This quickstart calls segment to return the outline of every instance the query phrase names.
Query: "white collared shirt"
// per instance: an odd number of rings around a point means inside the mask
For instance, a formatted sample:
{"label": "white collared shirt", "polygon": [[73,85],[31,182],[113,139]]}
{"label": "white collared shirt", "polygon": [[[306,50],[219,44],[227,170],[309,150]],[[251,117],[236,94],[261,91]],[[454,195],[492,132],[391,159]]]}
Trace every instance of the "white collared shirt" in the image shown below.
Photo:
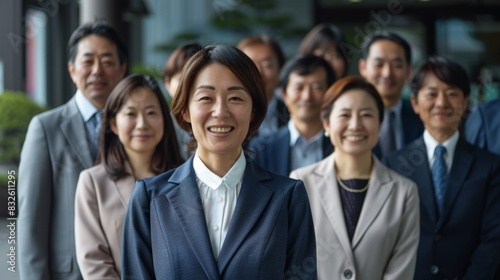
{"label": "white collared shirt", "polygon": [[86,98],[80,90],[77,90],[77,91],[75,95],[75,100],[78,108],[83,119],[85,123],[93,116],[98,109]]}
{"label": "white collared shirt", "polygon": [[296,128],[292,120],[288,121],[288,126],[290,133],[291,160],[290,164],[291,170],[306,166],[317,162],[323,159],[323,144],[322,137],[325,131],[321,130],[315,136],[308,140],[304,139]]}
{"label": "white collared shirt", "polygon": [[75,97],[76,104],[79,110],[84,122],[87,132],[87,136],[91,136],[94,130],[94,124],[90,120],[92,117],[98,110],[83,94],[80,90],[77,90]]}
{"label": "white collared shirt", "polygon": [[447,172],[450,172],[453,161],[454,154],[459,138],[459,131],[457,130],[452,136],[442,143],[440,143],[431,136],[429,132],[425,130],[423,135],[423,139],[427,150],[427,155],[429,160],[429,164],[431,169],[435,161],[434,152],[436,147],[440,144],[446,148],[445,159],[447,167]]}
{"label": "white collared shirt", "polygon": [[226,236],[237,201],[240,191],[246,165],[246,162],[243,150],[233,166],[223,178],[220,177],[209,170],[199,157],[196,151],[193,161],[193,167],[197,178],[197,182],[206,220],[210,239],[215,259],[218,259],[219,254]]}

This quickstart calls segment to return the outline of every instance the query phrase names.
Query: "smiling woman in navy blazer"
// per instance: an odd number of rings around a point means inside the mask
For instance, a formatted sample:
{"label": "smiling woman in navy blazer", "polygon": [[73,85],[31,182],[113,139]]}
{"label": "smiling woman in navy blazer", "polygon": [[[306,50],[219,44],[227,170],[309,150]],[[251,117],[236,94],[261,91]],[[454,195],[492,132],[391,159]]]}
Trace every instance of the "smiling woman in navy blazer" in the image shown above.
{"label": "smiling woman in navy blazer", "polygon": [[132,279],[316,279],[316,259],[314,229],[306,192],[302,182],[268,172],[247,159],[242,148],[243,144],[258,128],[265,114],[267,105],[262,79],[257,68],[245,54],[233,47],[220,45],[206,47],[194,55],[184,67],[180,84],[172,104],[172,112],[180,126],[193,136],[192,147],[195,153],[186,163],[175,169],[158,176],[137,182],[125,219],[122,256],[122,279]]}

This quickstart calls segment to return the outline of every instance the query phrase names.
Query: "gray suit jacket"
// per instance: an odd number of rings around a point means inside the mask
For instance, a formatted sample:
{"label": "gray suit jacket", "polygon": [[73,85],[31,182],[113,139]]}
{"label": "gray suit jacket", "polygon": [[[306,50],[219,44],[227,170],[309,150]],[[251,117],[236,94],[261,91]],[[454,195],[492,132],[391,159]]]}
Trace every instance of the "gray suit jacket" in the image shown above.
{"label": "gray suit jacket", "polygon": [[[121,244],[125,214],[130,198],[135,186],[135,179],[131,174],[115,181],[110,178],[103,163],[81,172],[77,187],[75,202],[75,233],[77,260],[82,274],[85,279],[120,279],[121,269]],[[132,173],[130,166],[126,164],[127,172]]]}
{"label": "gray suit jacket", "polygon": [[62,279],[67,280],[82,279],[76,260],[74,232],[74,200],[78,177],[81,171],[91,167],[93,163],[88,142],[84,123],[74,97],[64,105],[36,116],[31,120],[21,154],[18,191],[19,200],[18,237],[19,270],[21,279]]}
{"label": "gray suit jacket", "polygon": [[318,279],[354,279],[365,280],[378,279],[391,280],[412,279],[415,267],[417,246],[419,239],[419,198],[417,188],[414,183],[386,167],[374,157],[374,163],[368,188],[358,223],[351,243],[349,239],[345,223],[341,199],[336,183],[334,164],[334,153],[318,163],[295,170],[290,174],[291,178],[299,179],[303,181],[307,191],[311,208],[316,237],[318,274]]}

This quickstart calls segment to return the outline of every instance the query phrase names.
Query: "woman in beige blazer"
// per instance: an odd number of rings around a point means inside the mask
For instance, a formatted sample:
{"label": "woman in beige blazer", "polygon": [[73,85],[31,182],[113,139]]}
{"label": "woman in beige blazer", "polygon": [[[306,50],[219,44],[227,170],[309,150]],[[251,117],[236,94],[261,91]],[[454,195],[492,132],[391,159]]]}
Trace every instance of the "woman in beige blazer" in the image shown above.
{"label": "woman in beige blazer", "polygon": [[385,167],[371,152],[379,140],[379,130],[384,114],[383,103],[376,89],[359,76],[347,76],[339,80],[330,87],[324,96],[322,108],[322,118],[325,131],[335,148],[334,153],[318,163],[292,171],[290,176],[304,181],[310,202],[316,234],[318,279],[349,279],[366,280],[389,279],[412,279],[416,260],[416,253],[419,237],[419,201],[416,184]]}
{"label": "woman in beige blazer", "polygon": [[137,179],[154,176],[176,167],[182,163],[168,106],[156,81],[152,77],[141,75],[131,75],[120,82],[111,93],[104,109],[101,133],[100,154],[97,165],[82,172],[78,181],[75,202],[75,231],[77,260],[84,279],[120,279],[121,269],[121,244],[124,218],[129,200]]}

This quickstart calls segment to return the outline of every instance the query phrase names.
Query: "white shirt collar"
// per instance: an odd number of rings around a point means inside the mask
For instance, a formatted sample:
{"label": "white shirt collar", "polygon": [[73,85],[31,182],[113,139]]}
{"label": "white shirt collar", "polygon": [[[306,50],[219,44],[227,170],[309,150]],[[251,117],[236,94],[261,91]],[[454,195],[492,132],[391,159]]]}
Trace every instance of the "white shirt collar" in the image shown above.
{"label": "white shirt collar", "polygon": [[[291,119],[288,123],[288,127],[290,134],[290,145],[291,147],[295,146],[296,143],[298,139],[302,137],[300,133],[295,126],[293,121]],[[304,139],[305,142],[314,142],[318,140],[324,133],[323,129],[321,129],[315,136],[308,140],[306,140]]]}
{"label": "white shirt collar", "polygon": [[75,99],[77,106],[84,121],[85,122],[87,122],[95,113],[95,112],[99,110],[86,98],[80,90],[77,90],[76,94],[75,95]]}
{"label": "white shirt collar", "polygon": [[453,159],[454,152],[459,139],[459,132],[458,130],[450,137],[442,143],[440,143],[432,137],[430,133],[426,129],[423,134],[423,138],[427,151],[427,155],[432,167],[434,160],[434,151],[437,145],[443,145],[446,149],[446,160],[448,171],[451,167]]}
{"label": "white shirt collar", "polygon": [[223,182],[230,188],[235,188],[238,183],[243,179],[244,173],[246,166],[246,162],[243,150],[242,150],[239,157],[235,163],[224,177],[220,177],[207,168],[205,164],[200,159],[197,150],[195,153],[193,160],[193,166],[196,176],[200,180],[209,187],[215,191]]}

